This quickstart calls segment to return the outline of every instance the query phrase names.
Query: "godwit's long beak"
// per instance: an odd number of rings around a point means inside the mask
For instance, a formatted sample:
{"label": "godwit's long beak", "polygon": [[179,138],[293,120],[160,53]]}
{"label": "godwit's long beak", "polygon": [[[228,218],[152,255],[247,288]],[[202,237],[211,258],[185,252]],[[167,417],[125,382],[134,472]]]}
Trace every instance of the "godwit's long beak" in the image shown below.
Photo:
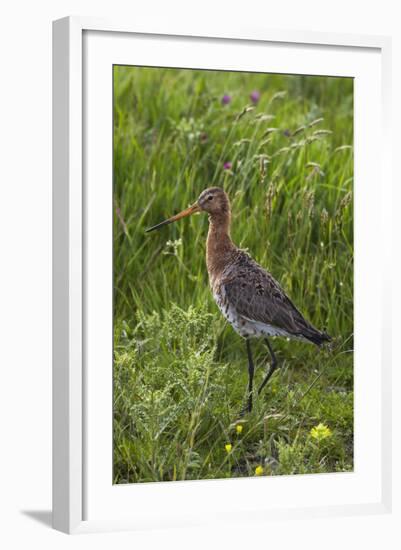
{"label": "godwit's long beak", "polygon": [[201,211],[201,209],[197,203],[196,203],[184,210],[178,214],[166,220],[161,222],[158,224],[147,229],[146,228],[146,232],[150,232],[154,230],[158,229],[163,226],[174,222],[179,220],[180,219],[193,214]]}

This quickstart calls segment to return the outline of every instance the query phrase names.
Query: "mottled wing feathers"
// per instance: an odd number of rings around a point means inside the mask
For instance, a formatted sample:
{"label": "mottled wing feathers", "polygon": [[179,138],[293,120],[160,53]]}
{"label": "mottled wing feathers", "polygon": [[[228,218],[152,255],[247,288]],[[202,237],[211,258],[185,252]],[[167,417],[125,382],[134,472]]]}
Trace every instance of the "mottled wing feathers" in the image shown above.
{"label": "mottled wing feathers", "polygon": [[306,320],[287,296],[276,280],[244,251],[238,250],[238,253],[231,263],[224,269],[220,281],[229,302],[236,310],[238,314],[249,320],[260,322],[283,330],[294,336],[307,338],[318,345],[329,338],[319,332]]}

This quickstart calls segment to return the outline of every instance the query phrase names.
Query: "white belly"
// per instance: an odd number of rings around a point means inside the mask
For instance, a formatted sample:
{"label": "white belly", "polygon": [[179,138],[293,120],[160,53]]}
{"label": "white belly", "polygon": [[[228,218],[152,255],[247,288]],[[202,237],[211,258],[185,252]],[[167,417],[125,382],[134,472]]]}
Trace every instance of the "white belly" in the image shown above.
{"label": "white belly", "polygon": [[249,319],[239,314],[233,306],[228,301],[223,291],[218,293],[213,291],[214,298],[221,312],[237,333],[243,337],[252,337],[283,336],[292,336],[284,330],[267,324]]}

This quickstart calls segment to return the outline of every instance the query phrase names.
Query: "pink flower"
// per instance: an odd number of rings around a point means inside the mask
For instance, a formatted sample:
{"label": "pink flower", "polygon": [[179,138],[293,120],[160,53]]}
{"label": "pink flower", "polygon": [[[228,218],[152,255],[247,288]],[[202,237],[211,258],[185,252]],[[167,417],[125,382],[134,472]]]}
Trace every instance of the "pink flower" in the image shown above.
{"label": "pink flower", "polygon": [[226,105],[230,103],[232,99],[232,97],[230,95],[226,94],[224,94],[221,100],[222,105]]}
{"label": "pink flower", "polygon": [[252,103],[256,104],[258,103],[260,99],[260,95],[261,95],[259,91],[255,90],[253,91],[252,91],[250,95],[250,100],[251,98]]}
{"label": "pink flower", "polygon": [[232,163],[228,161],[229,162],[225,162],[223,166],[224,170],[231,170],[232,166]]}

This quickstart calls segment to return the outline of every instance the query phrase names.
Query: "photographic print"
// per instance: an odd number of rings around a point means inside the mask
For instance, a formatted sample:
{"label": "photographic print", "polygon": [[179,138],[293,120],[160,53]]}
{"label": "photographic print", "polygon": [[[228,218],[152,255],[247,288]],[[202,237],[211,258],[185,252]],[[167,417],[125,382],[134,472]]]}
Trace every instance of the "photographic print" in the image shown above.
{"label": "photographic print", "polygon": [[113,300],[114,304],[113,409],[113,482],[117,484],[353,471],[353,78],[126,66],[113,66]]}

